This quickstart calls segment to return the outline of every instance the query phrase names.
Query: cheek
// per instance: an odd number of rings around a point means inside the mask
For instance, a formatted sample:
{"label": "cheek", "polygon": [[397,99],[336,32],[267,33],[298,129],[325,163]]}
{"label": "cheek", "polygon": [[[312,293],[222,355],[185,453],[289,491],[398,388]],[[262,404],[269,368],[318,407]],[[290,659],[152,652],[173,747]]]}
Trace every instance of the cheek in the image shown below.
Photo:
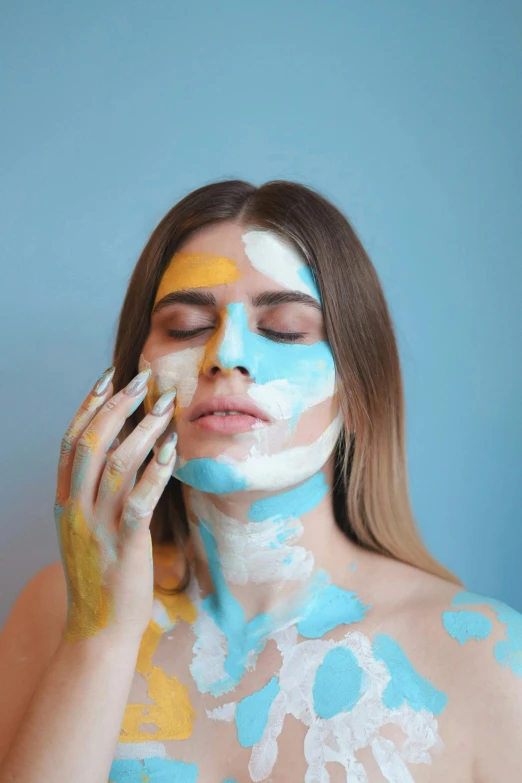
{"label": "cheek", "polygon": [[176,400],[176,408],[184,408],[190,405],[197,387],[200,369],[204,354],[204,347],[196,347],[168,354],[157,358],[149,363],[142,353],[139,362],[139,371],[150,368],[152,372],[145,408],[149,411],[161,394],[175,387],[177,391]]}
{"label": "cheek", "polygon": [[287,346],[278,352],[277,361],[272,360],[266,363],[268,371],[261,383],[254,383],[247,392],[256,402],[261,407],[275,419],[284,420],[291,420],[293,426],[304,412],[333,397],[336,391],[336,382],[335,367],[331,350],[325,342],[319,342],[309,346]]}

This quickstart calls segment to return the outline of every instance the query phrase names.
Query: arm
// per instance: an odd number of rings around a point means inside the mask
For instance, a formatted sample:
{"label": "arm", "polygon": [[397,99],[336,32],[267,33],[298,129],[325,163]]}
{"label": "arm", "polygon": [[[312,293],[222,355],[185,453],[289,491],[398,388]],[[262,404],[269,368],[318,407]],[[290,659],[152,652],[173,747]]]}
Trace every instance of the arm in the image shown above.
{"label": "arm", "polygon": [[55,783],[106,783],[119,733],[136,662],[139,640],[132,641],[122,637],[101,634],[79,642],[61,642],[31,702],[21,728],[0,770],[0,783],[38,783],[51,780]]}
{"label": "arm", "polygon": [[[150,371],[139,374],[123,391],[108,399],[114,368],[109,369],[96,384],[71,423],[62,442],[58,472],[55,517],[68,593],[67,608],[60,620],[60,635],[51,629],[30,627],[40,598],[33,589],[21,602],[8,622],[0,648],[0,692],[4,683],[7,696],[7,732],[11,746],[0,767],[0,783],[106,783],[134,672],[140,641],[149,622],[153,597],[153,563],[149,525],[158,500],[172,474],[175,457],[175,436],[169,436],[136,483],[139,468],[173,415],[173,392],[163,395],[148,416],[111,453],[111,446],[128,418],[145,396]],[[46,638],[52,651],[48,665],[33,650]],[[27,684],[19,663],[25,659],[26,666]],[[19,688],[10,683],[16,674]],[[32,636],[35,644],[26,643]]]}
{"label": "arm", "polygon": [[108,638],[100,635],[78,643],[66,643],[62,641],[67,611],[66,586],[61,562],[40,570],[28,583],[16,601],[0,637],[0,783],[27,783],[40,780],[101,782],[106,783],[134,670],[139,639],[124,638],[122,634]]}

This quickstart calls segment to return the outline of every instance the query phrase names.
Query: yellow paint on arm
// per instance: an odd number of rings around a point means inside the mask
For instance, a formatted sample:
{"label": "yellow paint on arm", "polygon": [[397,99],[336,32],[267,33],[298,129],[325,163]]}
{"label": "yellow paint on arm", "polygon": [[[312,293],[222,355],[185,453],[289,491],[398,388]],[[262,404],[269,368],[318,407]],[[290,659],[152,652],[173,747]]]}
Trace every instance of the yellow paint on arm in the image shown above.
{"label": "yellow paint on arm", "polygon": [[209,253],[180,253],[174,255],[162,278],[156,295],[155,304],[161,300],[167,294],[176,291],[207,287],[212,287],[229,283],[239,279],[240,273],[234,261],[229,258]]}

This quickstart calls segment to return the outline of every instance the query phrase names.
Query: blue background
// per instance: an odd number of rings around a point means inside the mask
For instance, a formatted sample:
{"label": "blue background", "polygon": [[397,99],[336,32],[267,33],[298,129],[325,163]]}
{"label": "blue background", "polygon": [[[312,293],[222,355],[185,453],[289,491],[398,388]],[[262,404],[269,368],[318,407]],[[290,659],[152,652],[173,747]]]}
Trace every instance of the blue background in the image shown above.
{"label": "blue background", "polygon": [[503,600],[522,611],[521,551],[521,307],[520,216],[522,212],[522,4],[517,1],[446,0],[355,2],[174,2],[170,0],[119,0],[73,3],[20,0],[3,5],[0,30],[1,280],[2,381],[0,619],[4,618],[21,587],[35,571],[58,557],[52,511],[59,444],[68,423],[98,375],[110,364],[116,321],[131,270],[150,233],[167,210],[190,190],[217,179],[240,177],[258,184],[275,177],[296,180],[319,189],[351,218],[380,274],[396,323],[406,387],[409,467],[413,505],[422,532],[433,553],[464,580],[469,588]]}

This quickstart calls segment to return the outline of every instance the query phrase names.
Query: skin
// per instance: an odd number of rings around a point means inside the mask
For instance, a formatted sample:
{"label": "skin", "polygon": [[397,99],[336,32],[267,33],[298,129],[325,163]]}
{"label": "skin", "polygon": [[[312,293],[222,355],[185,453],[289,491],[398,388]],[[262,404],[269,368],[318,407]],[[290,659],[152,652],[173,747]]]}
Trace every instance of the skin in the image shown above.
{"label": "skin", "polygon": [[[132,575],[110,589],[117,615],[132,635],[141,632],[141,647],[119,739],[119,753],[131,758],[135,742],[145,742],[140,754],[154,757],[146,772],[154,781],[154,770],[165,774],[167,763],[178,764],[177,771],[189,776],[197,765],[200,781],[248,780],[251,755],[248,732],[239,732],[235,722],[211,719],[206,712],[229,703],[241,704],[271,684],[273,695],[288,653],[270,639],[258,654],[253,667],[244,669],[226,691],[217,696],[203,689],[194,672],[194,642],[219,638],[217,623],[207,622],[205,635],[199,635],[198,622],[209,613],[203,600],[213,595],[215,617],[224,617],[231,602],[243,612],[246,623],[264,614],[281,619],[296,606],[307,614],[316,575],[324,573],[331,587],[357,597],[364,609],[357,620],[349,624],[338,622],[311,639],[303,624],[289,648],[302,654],[299,676],[303,677],[314,644],[346,650],[344,639],[365,639],[371,645],[385,637],[400,648],[425,685],[437,695],[430,703],[441,742],[424,763],[410,764],[400,780],[430,781],[482,781],[516,780],[521,760],[517,740],[522,714],[522,681],[511,667],[500,665],[494,649],[507,633],[493,606],[480,606],[480,612],[492,622],[489,636],[460,643],[448,633],[442,621],[443,613],[458,609],[459,587],[398,562],[358,548],[336,528],[328,493],[299,516],[302,532],[297,543],[313,557],[313,568],[305,579],[242,583],[221,577],[208,553],[209,532],[217,538],[223,515],[248,529],[252,504],[274,494],[262,489],[213,496],[187,486],[183,492],[193,528],[195,585],[188,594],[171,601],[157,592],[152,603],[153,617],[146,625],[149,574],[144,546],[135,546]],[[321,311],[298,302],[263,312],[252,306],[252,296],[264,290],[280,291],[284,287],[253,269],[245,255],[241,238],[248,227],[227,222],[198,232],[181,250],[186,254],[210,253],[229,260],[240,274],[224,282],[208,279],[217,304],[206,310],[185,304],[157,310],[143,352],[149,362],[187,346],[168,334],[169,329],[186,329],[205,321],[209,328],[192,339],[205,350],[192,405],[213,394],[244,394],[252,380],[240,365],[231,369],[220,366],[219,345],[224,333],[223,313],[228,305],[241,303],[248,315],[249,330],[259,332],[263,328],[305,332],[309,345],[325,337]],[[147,436],[141,428],[131,451],[125,444],[121,453],[134,454],[134,461],[119,480],[107,483],[118,488],[120,504],[132,485],[132,476],[153,443],[158,449],[171,428],[179,433],[179,453],[186,459],[215,458],[225,453],[240,459],[250,449],[249,435],[238,438],[194,430],[189,407],[150,425]],[[335,395],[302,414],[293,430],[286,422],[277,422],[266,442],[267,453],[276,456],[297,445],[311,443],[329,426],[337,412]],[[270,781],[304,780],[308,765],[303,750],[307,729],[303,720],[287,715],[277,741],[278,755]],[[126,400],[111,409],[93,436],[85,438],[98,456],[97,476],[103,471],[103,456],[132,406]],[[169,587],[175,584],[180,566],[175,552],[160,546],[153,553],[156,580]],[[162,695],[169,681],[183,686],[183,698],[177,697],[177,724],[166,719],[169,703],[162,704]],[[355,754],[369,781],[385,780],[368,745]],[[404,735],[393,719],[380,729],[380,736],[399,747]],[[226,537],[218,540],[217,553],[220,564],[235,560]],[[122,583],[140,607],[139,618],[123,614],[134,605],[122,600]],[[93,415],[87,402],[73,435],[88,428]],[[340,763],[329,763],[326,768],[333,782],[347,779]],[[372,654],[372,662],[384,660],[386,645],[381,641]],[[115,762],[109,779],[116,782],[128,771]],[[149,492],[149,505],[137,530],[146,531],[153,503]],[[321,468],[326,483],[332,485],[331,458]],[[335,698],[346,683],[341,671],[332,692]],[[110,549],[98,543],[102,563],[110,562]],[[205,518],[199,513],[203,501],[207,501]],[[331,701],[316,708],[329,712]],[[106,628],[100,623],[97,635],[108,633]],[[154,499],[161,483],[156,476]],[[152,388],[150,408],[158,392]],[[206,535],[200,531],[204,522],[209,526]],[[161,739],[161,753],[152,743]],[[61,509],[66,491],[59,492]],[[134,769],[137,781],[143,768]]]}
{"label": "skin", "polygon": [[[326,570],[332,584],[357,594],[370,609],[356,627],[368,640],[384,633],[400,645],[417,671],[447,698],[447,705],[438,717],[438,728],[443,746],[431,754],[431,764],[415,764],[411,769],[414,781],[453,780],[495,780],[499,770],[494,743],[509,743],[517,707],[503,707],[507,715],[498,725],[477,720],[475,705],[478,697],[503,706],[514,686],[521,688],[510,670],[495,667],[491,649],[504,632],[490,611],[494,634],[479,645],[462,647],[445,631],[440,617],[460,590],[456,586],[401,563],[359,549],[336,528],[328,496],[301,518],[304,530],[298,543],[314,556],[314,571],[307,583],[227,584],[228,591],[251,619],[277,610],[304,595],[315,573]],[[206,348],[192,406],[214,394],[244,394],[251,380],[241,367],[225,368],[219,362],[219,349],[225,327],[223,314],[228,304],[241,302],[248,315],[249,329],[259,332],[267,328],[304,332],[308,344],[325,338],[321,312],[297,303],[268,311],[255,309],[250,302],[263,290],[282,290],[282,286],[253,268],[244,252],[243,236],[248,227],[232,224],[222,224],[197,233],[181,250],[185,254],[213,253],[233,261],[240,274],[238,278],[205,288],[215,296],[216,306],[208,308],[174,305],[155,312],[143,353],[149,361],[192,345]],[[282,656],[271,641],[257,658],[255,669],[244,673],[237,685],[219,698],[202,692],[192,676],[194,624],[180,624],[169,634],[163,636],[156,653],[157,665],[179,673],[180,679],[189,682],[190,702],[198,717],[192,733],[183,743],[165,742],[168,757],[190,764],[197,760],[200,779],[249,779],[250,748],[240,747],[236,723],[208,720],[206,711],[231,702],[238,703],[261,689],[280,672]],[[241,458],[251,445],[246,435],[238,445],[233,438],[191,428],[189,407],[176,413],[180,453],[187,459],[218,456],[224,452]],[[337,411],[335,396],[302,415],[292,433],[281,422],[275,425],[279,437],[271,438],[268,449],[271,455],[297,444],[312,442],[329,425]],[[303,746],[305,726],[287,721],[278,742],[278,758],[271,780],[303,779],[308,765],[295,749]],[[246,526],[252,503],[264,496],[262,492],[239,492],[210,498],[216,510]],[[194,569],[202,596],[212,594],[220,607],[225,598],[212,576],[201,543],[194,554]],[[368,746],[357,753],[370,781],[383,779]],[[188,340],[169,337],[168,329],[187,329],[201,326],[208,329]],[[194,511],[196,490],[185,487],[185,500],[195,530],[201,521]],[[323,639],[340,641],[348,629],[344,624],[323,635]],[[332,781],[345,779],[340,765],[328,766]],[[381,735],[398,742],[401,733],[392,724]],[[176,570],[174,555],[170,568],[162,566],[162,575],[168,580]],[[322,468],[327,482],[332,483],[332,465],[329,459]],[[227,558],[227,540],[219,541],[220,559]],[[209,528],[218,531],[218,518],[213,520],[207,506]]]}

